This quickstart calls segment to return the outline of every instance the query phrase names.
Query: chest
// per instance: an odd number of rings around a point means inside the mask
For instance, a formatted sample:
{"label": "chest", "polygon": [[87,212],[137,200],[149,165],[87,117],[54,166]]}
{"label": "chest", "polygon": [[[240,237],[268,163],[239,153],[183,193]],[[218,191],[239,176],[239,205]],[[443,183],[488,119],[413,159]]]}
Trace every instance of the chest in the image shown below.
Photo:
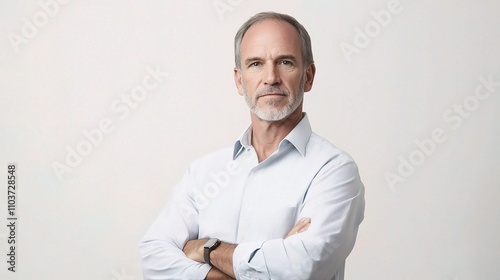
{"label": "chest", "polygon": [[232,174],[220,172],[213,172],[212,177],[203,188],[205,199],[198,199],[197,204],[204,206],[199,208],[199,226],[200,237],[207,237],[216,236],[229,242],[239,243],[249,241],[266,240],[272,238],[284,238],[288,232],[299,218],[301,206],[315,173],[298,161],[289,161],[285,163],[256,167],[241,165],[241,170]]}

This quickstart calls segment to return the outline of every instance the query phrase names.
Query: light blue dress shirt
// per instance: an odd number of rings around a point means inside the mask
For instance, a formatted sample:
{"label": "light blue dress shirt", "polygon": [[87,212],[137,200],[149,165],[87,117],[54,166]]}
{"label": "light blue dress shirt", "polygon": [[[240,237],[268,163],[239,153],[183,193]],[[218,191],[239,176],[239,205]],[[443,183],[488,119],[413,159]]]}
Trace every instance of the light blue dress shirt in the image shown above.
{"label": "light blue dress shirt", "polygon": [[[364,217],[364,187],[360,179],[358,169],[351,157],[312,131],[306,113],[303,119],[281,142],[277,150],[265,160],[259,163],[254,149],[251,144],[251,127],[236,142],[234,147],[210,154],[192,163],[183,178],[176,187],[175,194],[140,243],[144,279],[204,279],[211,266],[203,264],[188,259],[181,250],[186,242],[192,239],[217,237],[224,242],[238,244],[233,255],[233,267],[237,279],[329,279],[340,280],[344,278],[345,261],[354,245],[359,226]],[[285,239],[286,235],[301,217],[311,217],[311,224],[308,230]]]}

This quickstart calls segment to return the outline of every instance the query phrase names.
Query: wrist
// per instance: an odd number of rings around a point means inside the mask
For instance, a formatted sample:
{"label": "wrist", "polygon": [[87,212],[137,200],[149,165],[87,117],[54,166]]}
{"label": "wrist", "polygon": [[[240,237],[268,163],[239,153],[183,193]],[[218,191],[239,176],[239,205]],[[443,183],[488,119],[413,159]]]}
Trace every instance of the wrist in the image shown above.
{"label": "wrist", "polygon": [[204,252],[203,251],[204,259],[205,263],[210,264],[208,265],[213,266],[210,259],[210,255],[213,250],[220,246],[221,242],[219,239],[215,238],[211,238],[204,244],[203,248]]}
{"label": "wrist", "polygon": [[237,246],[236,244],[231,244],[222,242],[219,246],[211,252],[210,257],[210,261],[213,267],[218,269],[224,273],[234,278],[235,276],[233,268],[233,257],[234,251]]}

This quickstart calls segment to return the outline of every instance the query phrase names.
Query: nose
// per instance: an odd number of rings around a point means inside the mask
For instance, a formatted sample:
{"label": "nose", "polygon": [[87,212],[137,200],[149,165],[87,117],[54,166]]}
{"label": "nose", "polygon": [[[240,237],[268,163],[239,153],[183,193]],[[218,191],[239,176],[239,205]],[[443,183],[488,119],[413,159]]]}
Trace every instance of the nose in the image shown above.
{"label": "nose", "polygon": [[269,63],[271,64],[268,64],[265,71],[264,72],[264,80],[265,84],[270,86],[275,85],[277,85],[281,83],[278,66],[274,64]]}

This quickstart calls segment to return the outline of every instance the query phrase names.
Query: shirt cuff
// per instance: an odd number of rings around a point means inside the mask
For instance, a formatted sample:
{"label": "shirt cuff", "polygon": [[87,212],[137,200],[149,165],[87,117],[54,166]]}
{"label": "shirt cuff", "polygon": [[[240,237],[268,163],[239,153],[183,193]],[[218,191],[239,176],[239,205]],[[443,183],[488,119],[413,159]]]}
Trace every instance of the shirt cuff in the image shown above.
{"label": "shirt cuff", "polygon": [[212,267],[210,265],[206,264],[201,264],[195,270],[185,271],[183,274],[183,279],[206,279],[208,273]]}
{"label": "shirt cuff", "polygon": [[236,279],[245,278],[245,276],[253,275],[252,270],[255,274],[255,271],[263,272],[267,270],[264,263],[250,263],[255,254],[260,250],[264,242],[262,241],[257,241],[253,242],[250,242],[238,244],[233,254],[233,267]]}

